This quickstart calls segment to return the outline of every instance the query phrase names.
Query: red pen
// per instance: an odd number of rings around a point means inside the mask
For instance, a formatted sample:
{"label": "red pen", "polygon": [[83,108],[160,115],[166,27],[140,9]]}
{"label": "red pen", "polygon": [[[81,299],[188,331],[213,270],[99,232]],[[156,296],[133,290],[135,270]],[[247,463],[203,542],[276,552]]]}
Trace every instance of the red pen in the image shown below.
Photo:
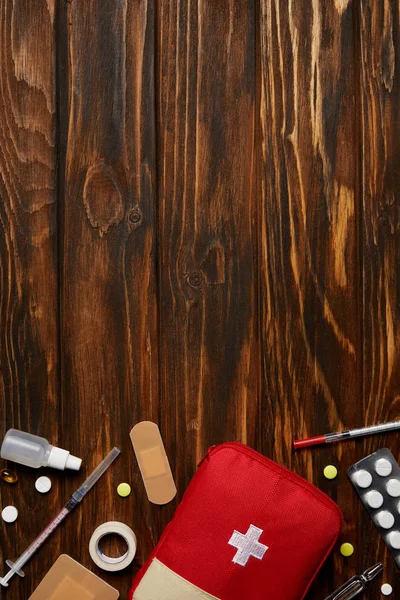
{"label": "red pen", "polygon": [[400,429],[400,420],[389,423],[379,424],[341,432],[334,432],[294,441],[293,444],[295,450],[308,447],[311,446],[337,442],[363,436],[387,432],[390,431]]}

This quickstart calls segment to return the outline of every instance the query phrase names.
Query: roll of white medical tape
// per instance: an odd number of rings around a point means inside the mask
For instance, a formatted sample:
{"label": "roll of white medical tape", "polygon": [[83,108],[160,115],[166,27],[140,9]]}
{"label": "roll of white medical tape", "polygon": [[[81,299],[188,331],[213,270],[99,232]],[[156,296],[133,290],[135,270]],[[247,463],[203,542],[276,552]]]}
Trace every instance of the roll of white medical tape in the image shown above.
{"label": "roll of white medical tape", "polygon": [[[137,541],[136,536],[130,527],[123,523],[114,521],[110,521],[102,524],[93,533],[89,543],[89,552],[92,559],[97,566],[104,570],[113,572],[121,570],[130,565],[136,555]],[[119,557],[109,557],[103,553],[99,545],[102,538],[110,534],[116,534],[120,536],[126,541],[128,548],[126,553]]]}

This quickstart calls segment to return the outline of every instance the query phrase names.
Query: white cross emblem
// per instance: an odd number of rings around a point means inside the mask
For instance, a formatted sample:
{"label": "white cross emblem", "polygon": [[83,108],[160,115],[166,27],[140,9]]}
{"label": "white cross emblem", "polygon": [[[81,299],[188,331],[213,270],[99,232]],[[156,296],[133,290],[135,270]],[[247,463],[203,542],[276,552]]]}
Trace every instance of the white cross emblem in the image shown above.
{"label": "white cross emblem", "polygon": [[263,532],[263,530],[251,524],[246,534],[243,534],[235,530],[228,543],[230,545],[238,549],[232,561],[233,562],[242,566],[246,565],[250,557],[252,556],[260,560],[262,560],[269,547],[260,543],[259,539]]}

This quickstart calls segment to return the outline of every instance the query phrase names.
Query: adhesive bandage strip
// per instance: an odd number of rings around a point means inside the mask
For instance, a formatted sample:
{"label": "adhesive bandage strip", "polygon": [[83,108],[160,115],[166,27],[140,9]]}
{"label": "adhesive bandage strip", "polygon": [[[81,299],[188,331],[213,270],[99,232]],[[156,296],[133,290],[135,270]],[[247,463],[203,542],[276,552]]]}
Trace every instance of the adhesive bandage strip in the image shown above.
{"label": "adhesive bandage strip", "polygon": [[[119,571],[130,565],[134,558],[136,553],[137,543],[136,537],[134,533],[126,524],[115,521],[110,521],[99,526],[93,533],[89,543],[89,552],[92,559],[97,566],[101,569],[112,572]],[[114,558],[106,556],[101,550],[99,545],[102,538],[109,534],[116,534],[120,536],[126,541],[128,548],[127,552],[121,556]]]}
{"label": "adhesive bandage strip", "polygon": [[149,421],[144,421],[134,426],[130,433],[130,436],[149,500],[155,504],[162,505],[171,501],[175,496],[177,491],[172,474],[159,429],[157,425]]}

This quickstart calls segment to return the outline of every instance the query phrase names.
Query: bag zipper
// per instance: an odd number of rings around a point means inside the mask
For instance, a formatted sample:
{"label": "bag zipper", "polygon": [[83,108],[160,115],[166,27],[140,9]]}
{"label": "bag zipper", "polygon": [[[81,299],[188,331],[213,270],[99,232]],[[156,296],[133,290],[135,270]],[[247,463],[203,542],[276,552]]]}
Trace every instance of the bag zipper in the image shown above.
{"label": "bag zipper", "polygon": [[232,447],[231,448],[237,449],[263,463],[275,469],[278,467],[289,475],[292,479],[296,480],[304,487],[305,485],[310,488],[315,494],[335,508],[336,512],[340,515],[342,526],[344,521],[343,513],[335,502],[319,488],[290,469],[280,464],[265,456],[241,442],[234,441],[232,442],[225,442],[217,445],[213,445],[208,448],[207,452],[198,465],[199,468],[208,459],[221,449]]}
{"label": "bag zipper", "polygon": [[217,445],[213,445],[208,448],[207,452],[200,461],[197,465],[197,467],[199,467],[203,464],[205,460],[209,458],[213,450],[219,446]]}

